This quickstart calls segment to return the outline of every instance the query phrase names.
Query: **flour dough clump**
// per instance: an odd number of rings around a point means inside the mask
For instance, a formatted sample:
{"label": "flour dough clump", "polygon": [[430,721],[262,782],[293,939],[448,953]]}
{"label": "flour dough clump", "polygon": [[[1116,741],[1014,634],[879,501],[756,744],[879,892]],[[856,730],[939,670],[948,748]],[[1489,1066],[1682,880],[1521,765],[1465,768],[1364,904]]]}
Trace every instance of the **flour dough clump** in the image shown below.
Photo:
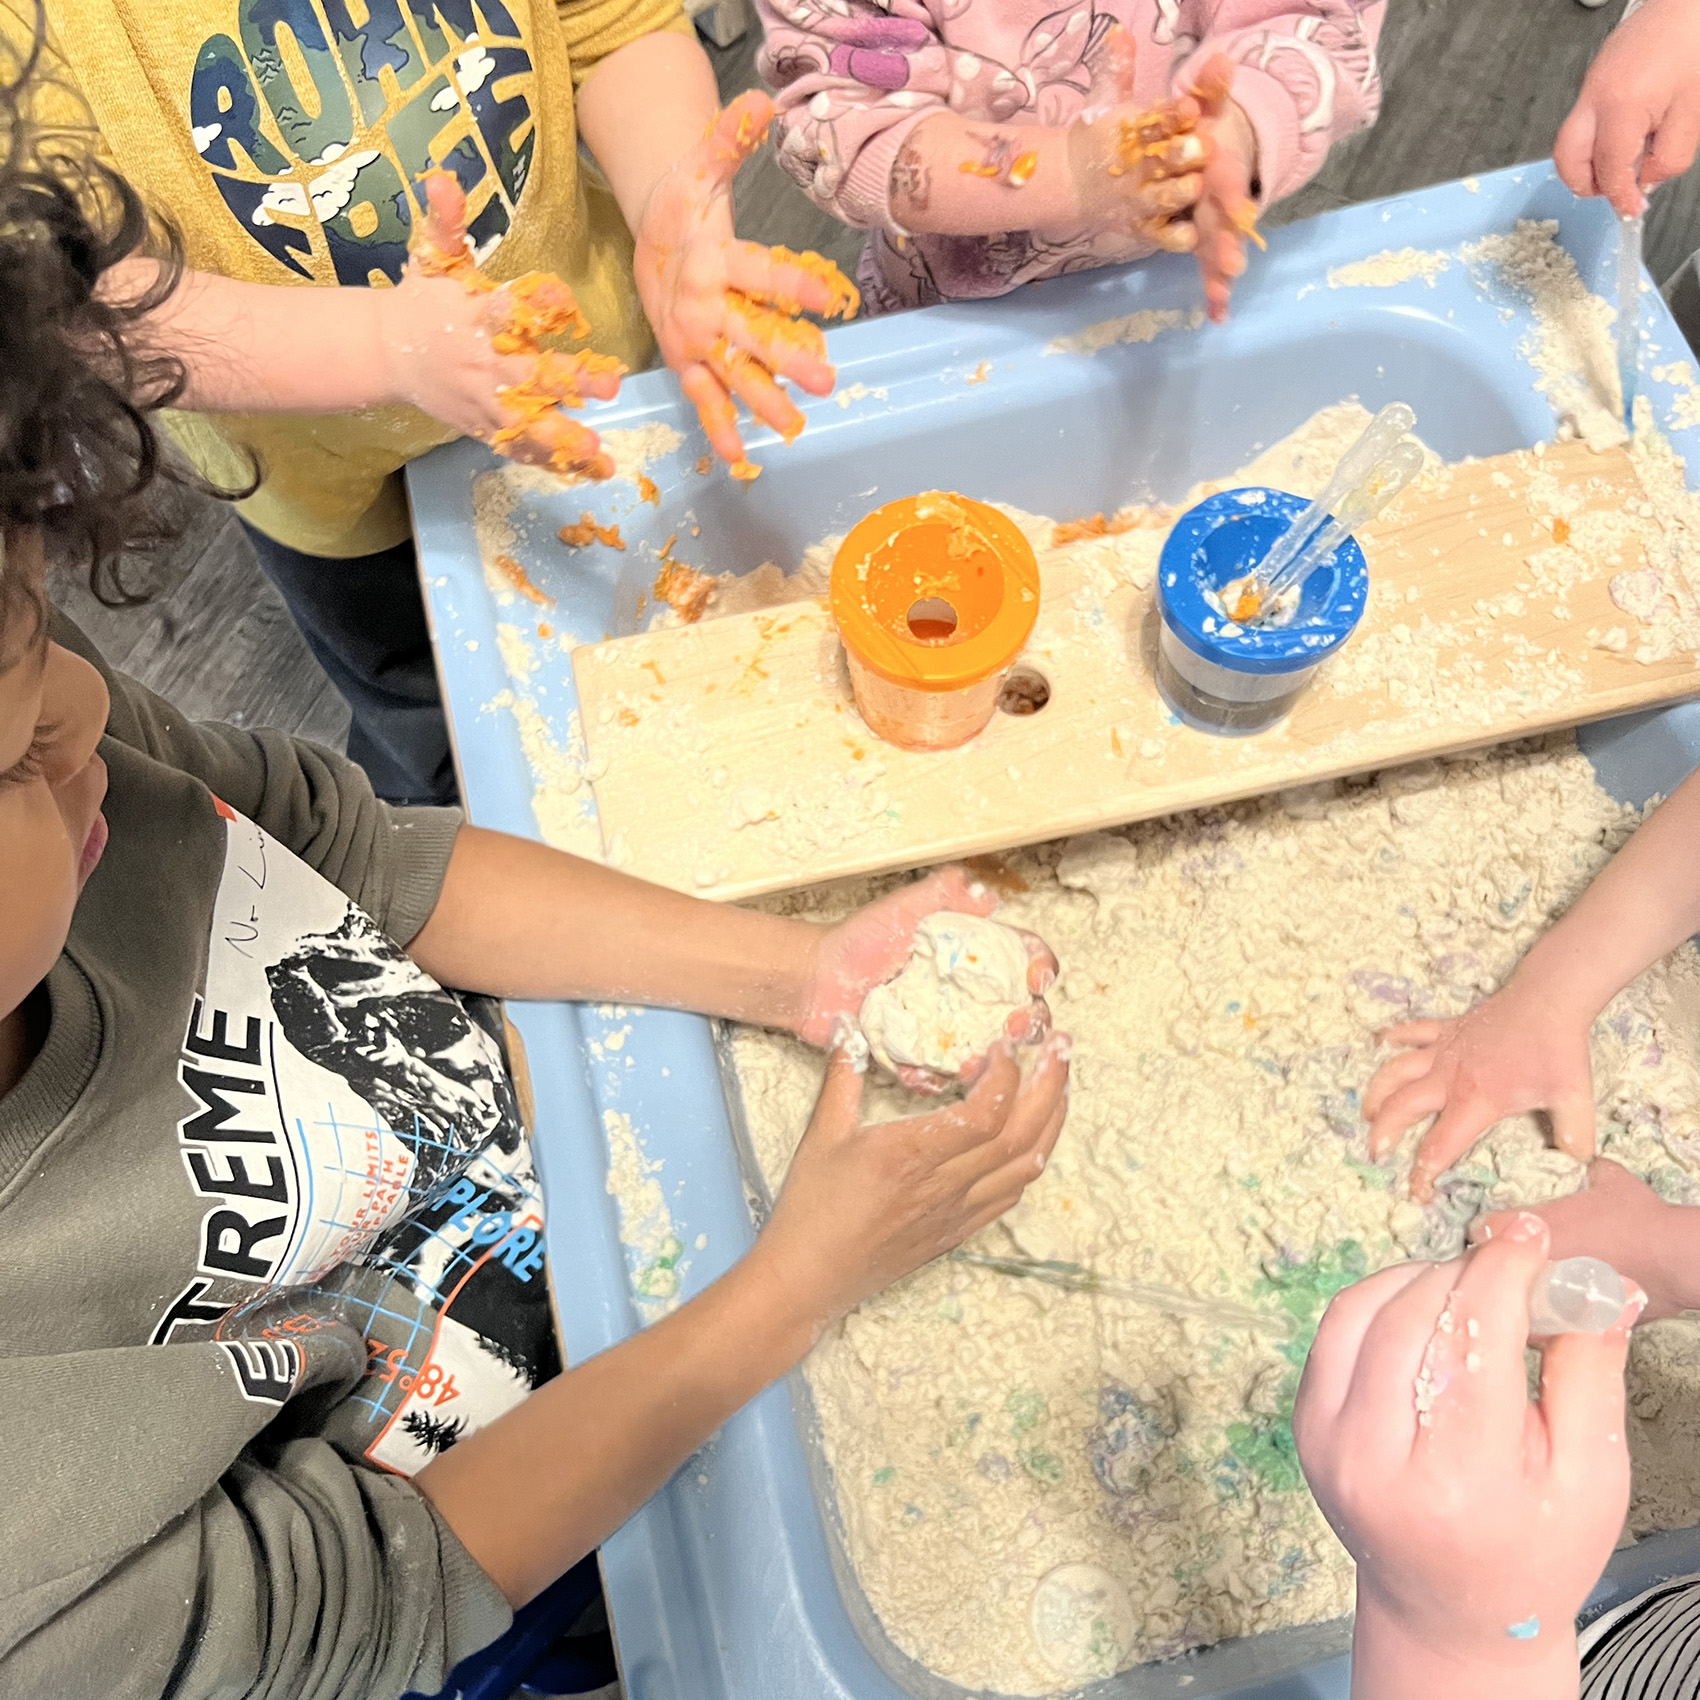
{"label": "flour dough clump", "polygon": [[957,912],[939,912],[924,918],[918,926],[908,962],[898,976],[867,993],[859,1018],[874,1057],[889,1070],[908,1064],[943,1074],[957,1074],[966,1063],[984,1054],[1005,1032],[1008,1019],[1029,1005],[1027,945],[1017,931],[998,922]]}

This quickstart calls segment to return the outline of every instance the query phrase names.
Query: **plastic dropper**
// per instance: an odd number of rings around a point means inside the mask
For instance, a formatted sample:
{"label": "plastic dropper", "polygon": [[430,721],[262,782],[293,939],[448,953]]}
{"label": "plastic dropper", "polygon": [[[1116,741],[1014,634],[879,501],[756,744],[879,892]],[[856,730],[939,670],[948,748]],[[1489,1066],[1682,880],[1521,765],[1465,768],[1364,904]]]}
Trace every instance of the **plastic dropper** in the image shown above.
{"label": "plastic dropper", "polygon": [[1220,1300],[1206,1299],[1151,1284],[1114,1280],[1072,1263],[1015,1256],[1000,1257],[955,1250],[950,1255],[954,1260],[1015,1277],[1034,1279],[1066,1290],[1125,1299],[1174,1315],[1197,1316],[1227,1327],[1247,1328],[1291,1336],[1295,1320],[1285,1311],[1262,1311]]}
{"label": "plastic dropper", "polygon": [[1582,1256],[1548,1262],[1530,1294],[1530,1337],[1571,1333],[1602,1333],[1617,1322],[1628,1299],[1624,1284],[1614,1268],[1598,1258]]}
{"label": "plastic dropper", "polygon": [[1259,569],[1263,584],[1259,612],[1274,612],[1279,599],[1302,582],[1332,555],[1347,535],[1367,524],[1421,471],[1424,463],[1423,451],[1415,441],[1408,439],[1398,442],[1339,502],[1337,513],[1278,572],[1268,577]]}
{"label": "plastic dropper", "polygon": [[1278,540],[1245,583],[1244,592],[1255,592],[1258,586],[1265,586],[1293,559],[1319,524],[1325,521],[1343,497],[1366,476],[1383,457],[1415,427],[1416,415],[1406,403],[1392,403],[1381,409],[1340,460],[1325,487]]}
{"label": "plastic dropper", "polygon": [[1644,226],[1644,215],[1620,216],[1617,261],[1617,315],[1613,331],[1621,388],[1625,428],[1633,432],[1633,404],[1638,385],[1639,345],[1639,295]]}

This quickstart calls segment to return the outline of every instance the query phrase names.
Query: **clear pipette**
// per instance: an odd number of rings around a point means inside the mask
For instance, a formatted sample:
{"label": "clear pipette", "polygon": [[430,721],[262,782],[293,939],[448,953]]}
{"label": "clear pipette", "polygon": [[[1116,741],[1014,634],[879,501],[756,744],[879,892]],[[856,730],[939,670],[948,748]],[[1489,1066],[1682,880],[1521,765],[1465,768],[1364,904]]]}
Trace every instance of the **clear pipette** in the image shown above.
{"label": "clear pipette", "polygon": [[1628,1299],[1624,1284],[1612,1266],[1594,1257],[1577,1257],[1548,1262],[1530,1294],[1530,1337],[1577,1332],[1602,1333],[1616,1323]]}
{"label": "clear pipette", "polygon": [[1424,453],[1417,443],[1409,439],[1400,442],[1341,500],[1335,515],[1277,574],[1266,581],[1259,610],[1273,612],[1281,597],[1303,583],[1310,573],[1331,557],[1343,539],[1369,522],[1423,469]]}
{"label": "clear pipette", "polygon": [[1339,461],[1326,487],[1276,542],[1262,563],[1255,569],[1245,588],[1266,584],[1293,559],[1318,524],[1323,522],[1349,490],[1358,484],[1389,451],[1412,430],[1417,420],[1413,410],[1402,402],[1383,407]]}
{"label": "clear pipette", "polygon": [[1633,432],[1633,404],[1638,385],[1639,345],[1639,302],[1644,216],[1619,217],[1619,241],[1617,257],[1617,312],[1614,335],[1622,397],[1624,424]]}
{"label": "clear pipette", "polygon": [[1224,1326],[1263,1330],[1289,1337],[1293,1331],[1293,1317],[1282,1311],[1261,1311],[1220,1300],[1204,1299],[1155,1285],[1109,1279],[1079,1265],[1060,1261],[984,1255],[957,1250],[950,1254],[954,1260],[1015,1277],[1033,1279],[1071,1291],[1122,1298],[1174,1315],[1197,1316]]}

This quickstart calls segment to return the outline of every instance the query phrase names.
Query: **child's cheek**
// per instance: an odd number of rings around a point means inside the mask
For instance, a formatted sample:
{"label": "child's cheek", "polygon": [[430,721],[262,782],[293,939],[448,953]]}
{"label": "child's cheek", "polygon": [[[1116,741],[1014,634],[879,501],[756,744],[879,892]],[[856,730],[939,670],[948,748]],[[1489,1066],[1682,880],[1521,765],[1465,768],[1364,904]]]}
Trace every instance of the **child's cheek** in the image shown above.
{"label": "child's cheek", "polygon": [[0,905],[0,1015],[14,1010],[46,975],[63,949],[78,894],[78,868],[83,845],[72,845],[48,786],[38,782],[0,789],[0,893],[9,894]]}

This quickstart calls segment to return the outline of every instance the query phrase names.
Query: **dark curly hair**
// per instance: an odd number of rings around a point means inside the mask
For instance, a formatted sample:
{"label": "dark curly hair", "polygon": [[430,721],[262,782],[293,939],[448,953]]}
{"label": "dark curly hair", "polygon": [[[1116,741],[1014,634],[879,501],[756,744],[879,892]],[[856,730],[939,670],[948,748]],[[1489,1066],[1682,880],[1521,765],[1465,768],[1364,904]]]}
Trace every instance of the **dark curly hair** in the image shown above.
{"label": "dark curly hair", "polygon": [[[186,383],[181,362],[149,348],[137,325],[169,297],[183,274],[182,242],[173,226],[151,214],[135,190],[98,157],[94,125],[46,124],[36,112],[36,97],[49,80],[42,67],[46,16],[36,0],[34,36],[27,51],[0,43],[0,532],[39,531],[50,559],[85,573],[96,597],[117,607],[146,600],[149,546],[162,541],[170,528],[146,496],[159,479],[191,484],[200,482],[164,454],[149,414],[178,400]],[[37,630],[44,616],[41,588],[26,584],[15,550],[13,569],[0,565],[0,635],[21,604],[33,606]],[[140,290],[118,294],[100,287],[110,268],[131,257],[151,258],[156,267]]]}

